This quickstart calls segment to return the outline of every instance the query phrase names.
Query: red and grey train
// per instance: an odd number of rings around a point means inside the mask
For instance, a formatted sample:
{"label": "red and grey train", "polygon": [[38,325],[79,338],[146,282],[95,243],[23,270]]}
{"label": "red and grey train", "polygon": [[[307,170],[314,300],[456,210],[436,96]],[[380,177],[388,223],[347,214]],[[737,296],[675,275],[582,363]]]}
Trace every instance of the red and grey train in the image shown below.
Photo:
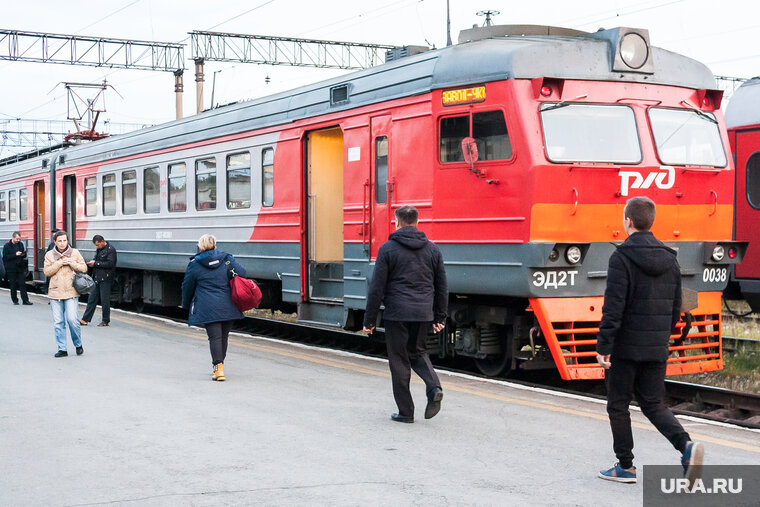
{"label": "red and grey train", "polygon": [[451,292],[447,330],[429,338],[433,356],[470,356],[485,374],[496,375],[508,369],[556,368],[564,379],[602,378],[594,350],[610,253],[625,238],[621,211],[630,196],[648,195],[658,203],[655,235],[678,250],[686,296],[682,325],[690,332],[674,336],[667,370],[671,374],[721,369],[721,295],[730,265],[740,262],[745,246],[732,241],[734,176],[720,104],[722,95],[707,67],[691,59],[651,46],[647,30],[623,28],[587,33],[550,27],[519,26],[465,31],[457,45],[394,59],[379,66],[279,94],[211,110],[198,115],[76,147],[6,159],[0,166],[0,235],[19,228],[34,255],[29,257],[34,278],[39,280],[47,233],[53,225],[69,231],[84,254],[93,254],[89,238],[100,233],[117,247],[120,260],[115,299],[143,304],[177,305],[182,274],[201,234],[214,232],[223,250],[233,253],[264,288],[264,307],[297,309],[299,320],[353,329],[360,325],[377,250],[393,230],[393,210],[408,203],[419,208],[421,229],[442,249]]}
{"label": "red and grey train", "polygon": [[755,77],[741,85],[733,95],[726,108],[725,116],[731,150],[736,171],[735,227],[734,238],[750,242],[744,262],[736,266],[732,279],[738,286],[739,290],[754,312],[760,312],[760,230],[758,226],[760,222],[760,78]]}

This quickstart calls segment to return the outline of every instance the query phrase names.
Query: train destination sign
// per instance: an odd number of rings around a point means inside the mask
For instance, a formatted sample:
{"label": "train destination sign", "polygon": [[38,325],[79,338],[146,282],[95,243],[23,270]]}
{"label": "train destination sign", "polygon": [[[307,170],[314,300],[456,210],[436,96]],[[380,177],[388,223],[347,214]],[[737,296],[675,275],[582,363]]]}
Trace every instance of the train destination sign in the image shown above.
{"label": "train destination sign", "polygon": [[465,88],[450,90],[446,90],[442,92],[442,106],[448,106],[459,105],[464,104],[482,102],[486,100],[486,88],[484,85],[475,87]]}

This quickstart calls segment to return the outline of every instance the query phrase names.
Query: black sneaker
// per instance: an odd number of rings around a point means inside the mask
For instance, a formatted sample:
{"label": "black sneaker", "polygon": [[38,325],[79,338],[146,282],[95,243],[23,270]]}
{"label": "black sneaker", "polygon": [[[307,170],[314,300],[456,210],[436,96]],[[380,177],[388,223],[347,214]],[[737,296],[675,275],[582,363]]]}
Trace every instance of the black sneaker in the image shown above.
{"label": "black sneaker", "polygon": [[19,302],[18,301],[14,301],[13,304],[14,305],[19,305]]}
{"label": "black sneaker", "polygon": [[60,350],[55,353],[54,357],[67,357],[68,355],[67,351],[61,350]]}
{"label": "black sneaker", "polygon": [[76,354],[79,356],[83,354],[84,352],[83,347],[81,346],[77,347],[76,348]]}
{"label": "black sneaker", "polygon": [[23,302],[23,305],[33,305],[33,303],[29,301],[25,301],[27,302]]}

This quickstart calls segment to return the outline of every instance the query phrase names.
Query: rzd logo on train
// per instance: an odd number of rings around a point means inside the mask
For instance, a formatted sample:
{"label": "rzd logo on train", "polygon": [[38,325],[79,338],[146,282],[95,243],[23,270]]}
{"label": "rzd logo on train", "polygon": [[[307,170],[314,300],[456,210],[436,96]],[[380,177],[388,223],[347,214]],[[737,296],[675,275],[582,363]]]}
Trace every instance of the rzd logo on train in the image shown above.
{"label": "rzd logo on train", "polygon": [[627,196],[630,189],[646,189],[651,188],[653,184],[658,188],[663,189],[669,189],[673,187],[675,180],[675,169],[671,166],[661,166],[659,171],[650,172],[645,178],[640,172],[636,171],[621,170],[619,174],[621,178],[621,183],[620,192],[621,196]]}

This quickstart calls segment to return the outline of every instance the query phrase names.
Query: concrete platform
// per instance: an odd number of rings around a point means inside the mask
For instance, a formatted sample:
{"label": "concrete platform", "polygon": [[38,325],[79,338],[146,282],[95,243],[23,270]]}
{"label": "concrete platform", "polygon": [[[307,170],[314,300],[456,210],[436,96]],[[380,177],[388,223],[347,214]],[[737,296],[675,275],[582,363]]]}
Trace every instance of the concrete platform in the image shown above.
{"label": "concrete platform", "polygon": [[[0,505],[417,505],[642,505],[642,486],[610,483],[596,478],[597,471],[615,462],[604,404],[498,382],[441,373],[445,395],[440,415],[424,421],[424,385],[413,383],[418,420],[410,425],[391,422],[388,416],[395,410],[386,361],[239,335],[232,340],[226,363],[227,383],[210,381],[211,363],[204,331],[156,319],[114,311],[110,328],[83,328],[84,355],[56,359],[51,310],[43,297],[31,296],[35,306],[12,306],[7,291],[0,291],[0,365],[2,372],[0,406]],[[683,422],[694,438],[706,442],[706,464],[760,464],[760,433],[687,419]],[[680,455],[635,411],[636,464],[677,464]]]}

